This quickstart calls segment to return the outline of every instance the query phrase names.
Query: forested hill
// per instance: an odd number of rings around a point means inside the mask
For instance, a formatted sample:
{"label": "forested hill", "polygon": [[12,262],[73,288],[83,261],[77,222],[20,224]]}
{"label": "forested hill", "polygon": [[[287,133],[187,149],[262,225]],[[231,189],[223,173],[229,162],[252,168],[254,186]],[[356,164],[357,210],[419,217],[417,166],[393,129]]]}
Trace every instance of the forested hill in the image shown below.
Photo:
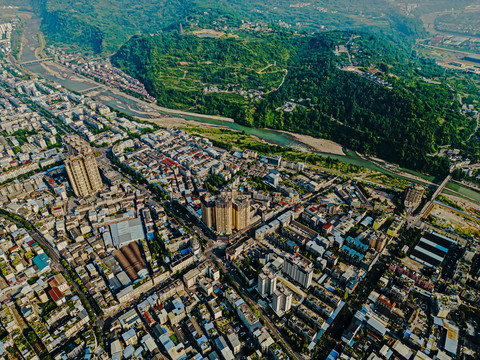
{"label": "forested hill", "polygon": [[[179,28],[180,23],[185,28],[212,28],[224,30],[236,28],[246,21],[261,22],[304,32],[316,32],[339,29],[357,29],[386,34],[402,41],[412,41],[423,34],[422,24],[418,14],[406,11],[406,0],[365,0],[361,1],[343,0],[320,0],[313,2],[308,2],[285,0],[150,0],[146,1],[128,0],[30,0],[35,11],[43,18],[42,29],[48,39],[74,45],[97,52],[113,53],[134,34],[152,34]],[[463,6],[473,0],[457,0],[453,2],[445,0],[423,0],[424,5],[432,4],[431,10],[440,11],[453,6]],[[15,0],[0,0],[2,2]]]}
{"label": "forested hill", "polygon": [[84,0],[80,1],[68,0],[31,0],[34,11],[43,18],[42,23],[42,30],[49,40],[74,45],[86,50],[90,50],[96,53],[106,52],[110,53],[115,51],[133,35],[141,33],[145,34],[154,33],[166,29],[174,24],[178,27],[178,23],[188,15],[193,4],[192,0],[151,0],[147,1],[127,0]]}
{"label": "forested hill", "polygon": [[[236,122],[249,126],[288,130],[331,139],[361,152],[369,153],[414,169],[435,173],[445,172],[448,166],[445,159],[426,156],[440,145],[448,144],[459,148],[475,127],[474,122],[466,119],[458,112],[459,106],[454,93],[445,85],[437,85],[424,82],[420,78],[440,76],[443,72],[433,64],[421,59],[414,59],[386,40],[371,35],[337,32],[311,36],[297,36],[283,32],[266,34],[208,39],[174,33],[151,36],[138,36],[131,39],[112,59],[115,64],[144,83],[161,105],[233,117]],[[345,71],[349,61],[346,51],[334,54],[335,45],[348,44],[349,53],[355,58],[355,71]]]}
{"label": "forested hill", "polygon": [[127,0],[0,0],[0,6],[9,5],[26,7],[30,5],[37,14],[43,18],[42,30],[47,40],[68,44],[97,53],[113,53],[134,34],[153,34],[179,28],[181,23],[184,29],[207,28],[221,30],[235,29],[245,22],[261,22],[301,32],[319,32],[340,29],[354,29],[382,34],[404,43],[412,42],[424,34],[420,17],[426,13],[455,9],[464,9],[476,0],[422,0],[420,4],[418,0],[318,0],[311,2],[284,0],[151,0],[145,1]]}

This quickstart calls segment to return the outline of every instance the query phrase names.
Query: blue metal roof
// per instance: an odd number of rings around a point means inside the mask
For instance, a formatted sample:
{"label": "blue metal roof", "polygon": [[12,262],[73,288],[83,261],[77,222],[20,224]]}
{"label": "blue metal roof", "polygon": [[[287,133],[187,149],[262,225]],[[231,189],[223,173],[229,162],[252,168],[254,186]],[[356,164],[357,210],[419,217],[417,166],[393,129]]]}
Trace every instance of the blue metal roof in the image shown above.
{"label": "blue metal roof", "polygon": [[334,360],[338,357],[339,353],[334,350],[332,350],[329,354],[327,358],[327,360]]}
{"label": "blue metal roof", "polygon": [[49,266],[49,263],[48,263],[50,259],[49,258],[45,253],[43,253],[34,257],[32,260],[35,265],[40,271]]}

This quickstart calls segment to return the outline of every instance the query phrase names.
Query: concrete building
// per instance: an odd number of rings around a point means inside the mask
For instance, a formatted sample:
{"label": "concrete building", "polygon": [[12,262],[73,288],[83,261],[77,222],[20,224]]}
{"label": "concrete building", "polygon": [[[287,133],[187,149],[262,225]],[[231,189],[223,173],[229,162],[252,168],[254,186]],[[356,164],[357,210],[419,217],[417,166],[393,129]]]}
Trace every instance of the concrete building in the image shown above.
{"label": "concrete building", "polygon": [[220,233],[231,234],[233,229],[233,218],[232,199],[227,196],[221,196],[216,199],[215,204],[215,227],[217,232]]}
{"label": "concrete building", "polygon": [[68,155],[65,161],[65,166],[70,183],[74,192],[77,197],[84,197],[100,190],[103,186],[98,168],[98,166],[91,148],[87,142],[75,135],[67,135],[64,139],[65,146],[68,152]]}
{"label": "concrete building", "polygon": [[312,284],[313,270],[313,263],[298,253],[293,255],[287,256],[285,258],[284,265],[282,271],[285,274],[305,288],[309,288]]}
{"label": "concrete building", "polygon": [[222,360],[231,360],[235,359],[235,357],[231,350],[228,346],[223,336],[220,336],[214,340],[215,345],[219,353]]}
{"label": "concrete building", "polygon": [[291,308],[293,295],[291,291],[285,286],[281,283],[279,283],[276,290],[273,292],[272,301],[272,307],[276,314],[280,316],[288,312]]}
{"label": "concrete building", "polygon": [[233,225],[236,230],[242,230],[247,228],[250,224],[250,202],[249,198],[245,196],[241,196],[233,200]]}
{"label": "concrete building", "polygon": [[268,295],[272,295],[274,292],[277,286],[277,278],[278,278],[277,274],[272,271],[269,267],[264,267],[263,272],[259,274],[258,279],[258,291],[260,295],[264,298]]}
{"label": "concrete building", "polygon": [[242,345],[236,333],[234,332],[233,332],[227,335],[228,344],[229,343],[231,348],[234,355],[237,355],[241,350]]}
{"label": "concrete building", "polygon": [[198,323],[194,317],[190,317],[186,322],[186,326],[188,330],[188,334],[192,342],[197,348],[199,352],[203,355],[207,354],[212,350],[209,342]]}
{"label": "concrete building", "polygon": [[298,336],[307,338],[309,341],[313,341],[317,334],[317,332],[302,320],[296,316],[292,316],[287,322],[287,326],[295,332]]}

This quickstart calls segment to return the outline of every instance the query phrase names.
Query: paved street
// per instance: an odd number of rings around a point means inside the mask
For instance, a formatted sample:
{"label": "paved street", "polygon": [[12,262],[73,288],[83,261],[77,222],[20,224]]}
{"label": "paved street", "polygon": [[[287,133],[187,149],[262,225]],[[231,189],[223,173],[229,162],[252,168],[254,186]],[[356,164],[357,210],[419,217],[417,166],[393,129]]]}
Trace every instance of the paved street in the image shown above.
{"label": "paved street", "polygon": [[[304,360],[304,358],[298,355],[284,339],[281,335],[277,329],[275,325],[270,319],[269,315],[265,312],[264,308],[257,303],[250,294],[248,290],[234,277],[232,277],[239,289],[241,289],[243,294],[254,308],[258,310],[261,318],[266,326],[273,332],[275,336],[277,341],[280,340],[285,347],[294,357],[295,360]],[[222,259],[217,256],[214,252],[214,250],[220,247],[224,243],[218,243],[210,245],[210,247],[206,249],[204,255],[210,260],[220,264],[221,268],[227,273],[229,271],[225,265]]]}

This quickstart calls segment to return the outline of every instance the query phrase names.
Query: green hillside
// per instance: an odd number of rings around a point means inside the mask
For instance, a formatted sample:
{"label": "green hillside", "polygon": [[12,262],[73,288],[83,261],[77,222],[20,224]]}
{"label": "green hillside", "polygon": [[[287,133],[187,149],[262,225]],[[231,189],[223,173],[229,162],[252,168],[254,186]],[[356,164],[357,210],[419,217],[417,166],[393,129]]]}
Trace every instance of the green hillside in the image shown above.
{"label": "green hillside", "polygon": [[279,86],[285,75],[285,68],[280,65],[288,62],[292,47],[285,44],[278,38],[273,36],[246,37],[223,37],[216,39],[203,39],[194,35],[180,35],[176,32],[157,36],[134,37],[111,59],[119,67],[128,69],[131,75],[148,84],[151,91],[166,104],[179,108],[196,109],[198,99],[202,97],[205,88],[216,87],[223,98],[242,104],[246,102],[238,93],[242,90],[247,91],[254,89],[267,93]]}
{"label": "green hillside", "polygon": [[[323,0],[312,3],[294,2],[287,0],[154,0],[143,2],[128,0],[87,0],[80,2],[72,0],[32,0],[35,10],[44,17],[43,30],[51,40],[73,44],[98,52],[113,52],[134,34],[152,34],[178,27],[182,23],[185,27],[230,28],[241,25],[243,21],[261,21],[302,31],[318,31],[353,28],[381,32],[396,36],[416,37],[422,31],[420,22],[417,17],[403,15],[397,5],[380,0],[353,1],[349,0]],[[86,34],[85,38],[80,37],[82,33]]]}
{"label": "green hillside", "polygon": [[[115,64],[143,82],[161,105],[233,117],[235,121],[248,126],[289,130],[332,139],[350,148],[375,155],[411,168],[440,174],[446,171],[447,164],[444,160],[427,156],[440,145],[462,146],[462,142],[475,128],[475,123],[459,114],[459,105],[452,90],[446,85],[429,84],[420,80],[422,76],[442,76],[443,70],[423,59],[410,59],[409,55],[388,41],[372,35],[336,32],[312,36],[297,36],[283,32],[232,38],[203,39],[192,35],[164,34],[157,36],[140,36],[132,38],[112,59]],[[381,86],[353,72],[341,70],[337,67],[349,61],[346,54],[333,55],[335,45],[349,43],[350,53],[355,56],[356,71],[377,71],[378,78],[387,81],[391,86]],[[226,89],[231,81],[238,81],[243,89],[260,89],[265,93],[260,100],[230,92],[210,93],[206,94],[201,90],[212,85]],[[282,82],[275,76],[264,78],[257,70],[275,64],[273,74],[289,73]],[[289,109],[288,102],[295,103],[295,110]]]}
{"label": "green hillside", "polygon": [[137,33],[154,33],[167,27],[185,16],[190,5],[188,1],[174,0],[154,0],[145,2],[112,0],[85,0],[80,2],[71,0],[32,0],[35,11],[43,17],[42,30],[50,40],[76,45],[98,53],[104,51],[110,52],[114,51],[130,37]]}
{"label": "green hillside", "polygon": [[420,16],[426,13],[453,9],[463,9],[475,0],[424,0],[420,3],[416,0],[319,0],[312,2],[285,0],[154,0],[140,2],[132,0],[85,0],[81,1],[67,0],[0,0],[0,4],[27,6],[30,3],[37,14],[43,17],[42,29],[48,40],[74,45],[95,52],[113,53],[132,36],[138,34],[156,34],[173,29],[178,29],[181,23],[185,28],[206,28],[231,29],[241,25],[245,21],[263,22],[303,32],[331,31],[338,29],[353,29],[380,33],[402,41],[411,41],[424,34]]}

